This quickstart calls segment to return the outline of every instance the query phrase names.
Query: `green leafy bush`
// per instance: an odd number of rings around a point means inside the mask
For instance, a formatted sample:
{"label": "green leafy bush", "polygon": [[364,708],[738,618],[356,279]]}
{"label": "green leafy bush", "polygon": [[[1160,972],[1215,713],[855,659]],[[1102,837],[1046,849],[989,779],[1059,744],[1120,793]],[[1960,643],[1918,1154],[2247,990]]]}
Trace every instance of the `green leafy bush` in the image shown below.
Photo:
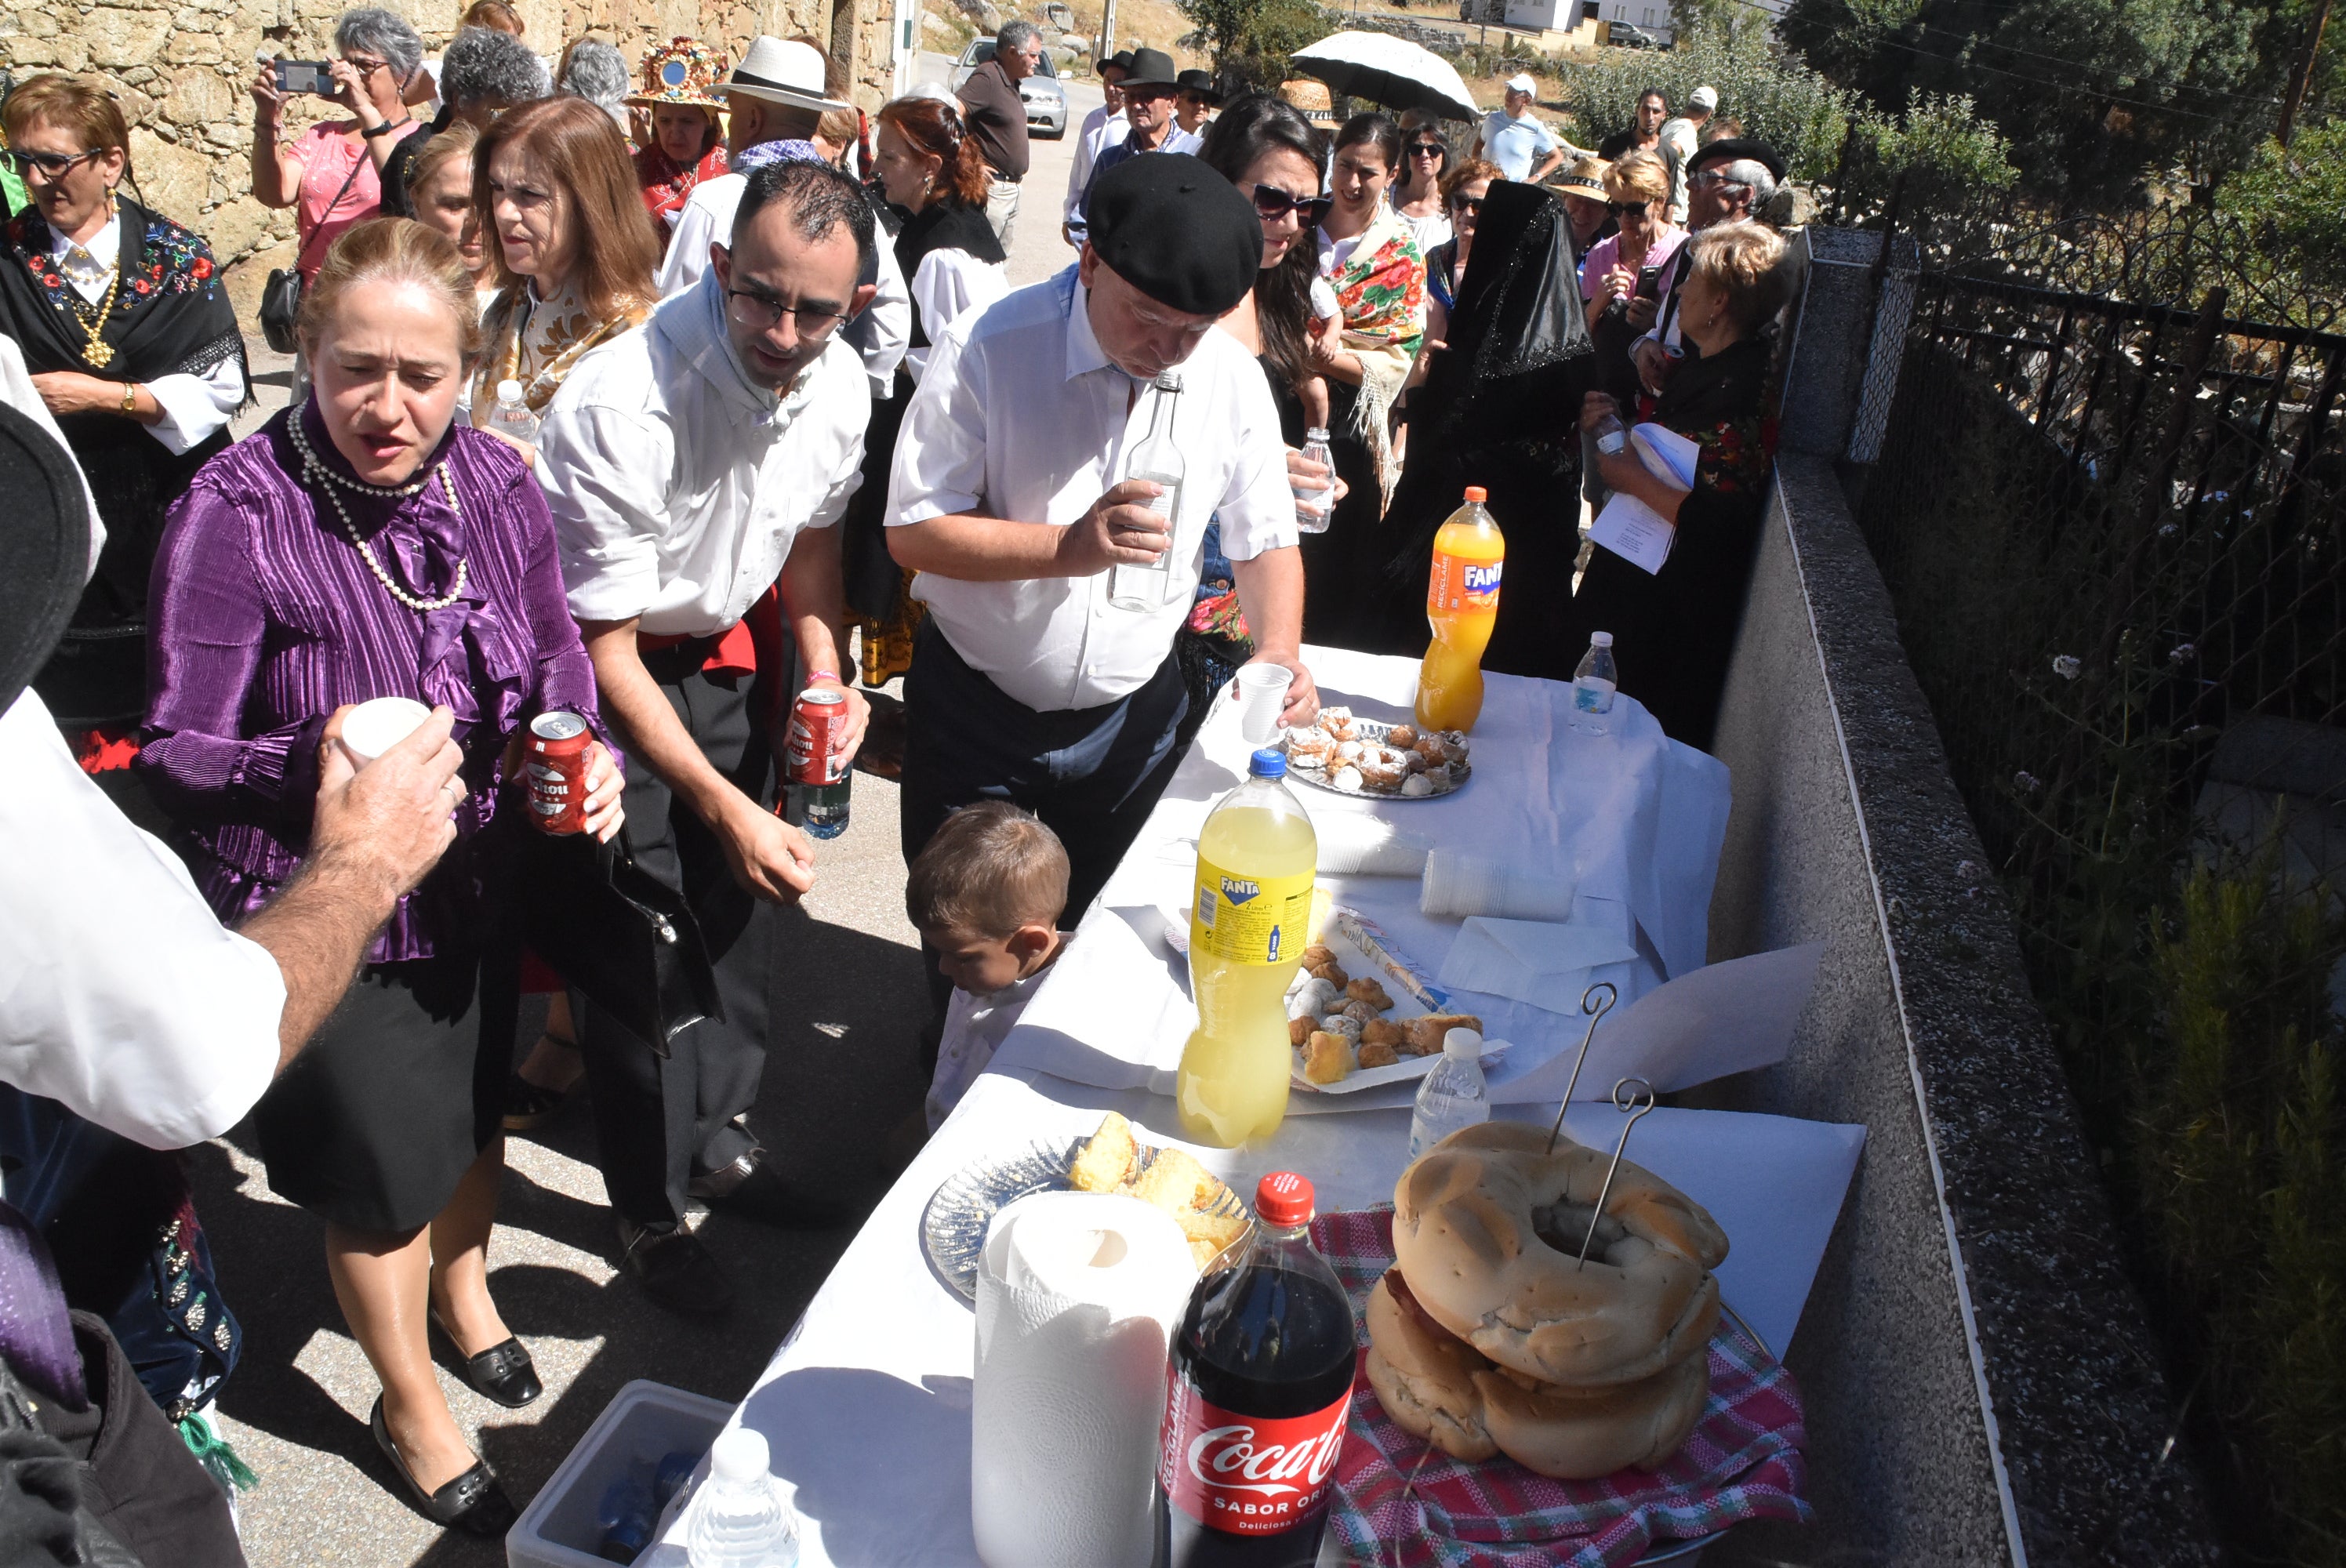
{"label": "green leafy bush", "polygon": [[2331,289],[2346,288],[2346,121],[2304,129],[2287,148],[2271,139],[2263,144],[2242,169],[2218,188],[2218,209],[2245,221],[2264,254],[2292,264],[2310,280]]}
{"label": "green leafy bush", "polygon": [[1198,26],[1197,43],[1212,55],[1218,73],[1232,73],[1259,87],[1270,87],[1291,74],[1289,56],[1331,33],[1330,21],[1311,0],[1177,0],[1182,15]]}

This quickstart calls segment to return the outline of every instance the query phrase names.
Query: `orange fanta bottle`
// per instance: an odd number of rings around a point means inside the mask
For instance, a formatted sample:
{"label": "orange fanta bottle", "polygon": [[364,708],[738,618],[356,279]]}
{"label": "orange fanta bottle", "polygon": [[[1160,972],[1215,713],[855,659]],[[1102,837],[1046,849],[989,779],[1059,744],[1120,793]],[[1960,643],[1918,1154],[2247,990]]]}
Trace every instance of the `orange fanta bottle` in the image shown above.
{"label": "orange fanta bottle", "polygon": [[1427,605],[1432,640],[1423,661],[1414,714],[1420,728],[1469,731],[1479,714],[1484,690],[1480,663],[1495,623],[1504,555],[1504,538],[1485,506],[1486,490],[1472,485],[1464,491],[1464,504],[1443,523],[1433,542]]}

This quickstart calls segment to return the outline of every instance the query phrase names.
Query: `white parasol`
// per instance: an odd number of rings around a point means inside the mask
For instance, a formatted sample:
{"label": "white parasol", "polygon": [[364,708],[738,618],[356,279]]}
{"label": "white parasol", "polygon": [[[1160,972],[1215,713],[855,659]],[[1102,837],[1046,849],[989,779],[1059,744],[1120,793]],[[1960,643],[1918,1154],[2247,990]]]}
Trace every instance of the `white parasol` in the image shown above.
{"label": "white parasol", "polygon": [[1482,115],[1454,67],[1436,53],[1406,39],[1381,32],[1344,31],[1331,36],[1290,56],[1296,69],[1326,84],[1331,90],[1398,109],[1422,108],[1447,119],[1478,120]]}

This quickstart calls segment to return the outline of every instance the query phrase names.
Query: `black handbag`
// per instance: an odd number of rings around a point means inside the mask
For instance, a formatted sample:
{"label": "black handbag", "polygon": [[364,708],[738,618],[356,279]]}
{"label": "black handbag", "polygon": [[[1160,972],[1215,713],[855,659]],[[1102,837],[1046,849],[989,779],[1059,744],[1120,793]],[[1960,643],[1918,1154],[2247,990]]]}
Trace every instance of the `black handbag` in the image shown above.
{"label": "black handbag", "polygon": [[[298,351],[297,321],[303,289],[300,267],[309,249],[306,240],[292,269],[273,269],[266,278],[260,301],[259,320],[266,342],[273,351],[291,355]],[[358,160],[354,161],[341,188],[323,211],[330,217],[355,179],[357,173],[370,161],[372,154],[362,148]]]}
{"label": "black handbag", "polygon": [[522,939],[564,980],[665,1058],[676,1035],[697,1022],[725,1016],[702,932],[683,894],[638,866],[620,843],[597,844],[586,834],[529,834],[518,859],[518,901]]}

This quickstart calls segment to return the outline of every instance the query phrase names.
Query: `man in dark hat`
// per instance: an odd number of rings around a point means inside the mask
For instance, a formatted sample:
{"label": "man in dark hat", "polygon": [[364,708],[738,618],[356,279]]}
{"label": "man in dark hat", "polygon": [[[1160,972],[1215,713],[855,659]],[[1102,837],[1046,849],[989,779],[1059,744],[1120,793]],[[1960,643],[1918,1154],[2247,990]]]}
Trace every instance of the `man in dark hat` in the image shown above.
{"label": "man in dark hat", "polygon": [[1082,244],[1087,221],[1091,192],[1108,171],[1130,159],[1149,153],[1193,153],[1203,138],[1184,134],[1174,123],[1175,102],[1178,93],[1178,74],[1170,56],[1158,49],[1144,48],[1134,51],[1131,67],[1121,87],[1128,131],[1119,142],[1103,149],[1096,159],[1088,186],[1069,224],[1070,243]]}
{"label": "man in dark hat", "polygon": [[1206,128],[1220,101],[1211,76],[1202,69],[1188,68],[1178,73],[1175,115],[1175,128],[1179,135],[1189,139],[1189,145],[1170,148],[1167,150],[1192,151],[1201,143]]}
{"label": "man in dark hat", "polygon": [[1120,85],[1132,70],[1133,52],[1127,49],[1095,62],[1103,87],[1103,104],[1086,115],[1077,132],[1063,206],[1063,236],[1072,247],[1080,241],[1074,226],[1098,154],[1121,140],[1130,128],[1124,113]]}
{"label": "man in dark hat", "polygon": [[[901,793],[903,850],[909,863],[952,809],[982,799],[1013,799],[1055,830],[1070,855],[1069,911],[1087,906],[1134,839],[1178,760],[1173,737],[1188,704],[1172,647],[1200,580],[1204,531],[1216,515],[1260,662],[1290,670],[1286,723],[1308,722],[1317,712],[1317,692],[1299,654],[1303,579],[1286,452],[1260,367],[1215,324],[1255,283],[1262,229],[1251,202],[1196,158],[1176,154],[1126,160],[1094,182],[1091,235],[1076,266],[957,321],[934,351],[898,438],[889,504],[891,553],[917,574],[912,593],[929,606],[907,682],[908,732]],[[1176,442],[1185,467],[1174,487],[1127,477],[1152,430]]]}
{"label": "man in dark hat", "polygon": [[[1690,233],[1724,223],[1748,219],[1769,204],[1787,173],[1787,164],[1770,145],[1750,137],[1720,138],[1700,148],[1686,164],[1688,218]],[[1629,323],[1645,333],[1632,344],[1632,359],[1647,391],[1658,392],[1674,360],[1700,351],[1681,339],[1678,327],[1678,288],[1691,262],[1691,247],[1682,246],[1665,269],[1656,296],[1631,301]]]}

